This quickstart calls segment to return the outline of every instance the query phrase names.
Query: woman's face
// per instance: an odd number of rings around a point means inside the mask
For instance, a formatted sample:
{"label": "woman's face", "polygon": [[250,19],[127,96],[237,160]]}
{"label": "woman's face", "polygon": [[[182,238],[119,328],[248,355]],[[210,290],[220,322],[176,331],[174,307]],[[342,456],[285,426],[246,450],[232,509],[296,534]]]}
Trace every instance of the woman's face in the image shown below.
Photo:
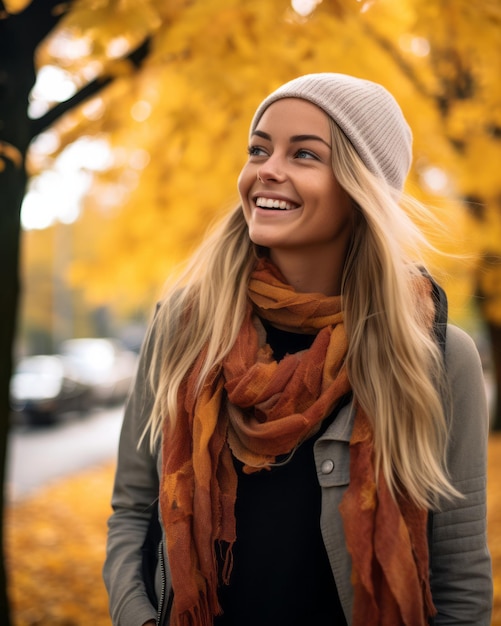
{"label": "woman's face", "polygon": [[251,240],[257,245],[269,248],[272,259],[282,251],[307,253],[314,249],[317,257],[320,248],[337,256],[347,250],[351,236],[353,211],[351,199],[338,183],[333,172],[331,162],[331,135],[328,117],[320,108],[305,100],[290,98],[279,100],[267,107],[252,136],[249,148],[249,157],[239,176],[238,187]]}

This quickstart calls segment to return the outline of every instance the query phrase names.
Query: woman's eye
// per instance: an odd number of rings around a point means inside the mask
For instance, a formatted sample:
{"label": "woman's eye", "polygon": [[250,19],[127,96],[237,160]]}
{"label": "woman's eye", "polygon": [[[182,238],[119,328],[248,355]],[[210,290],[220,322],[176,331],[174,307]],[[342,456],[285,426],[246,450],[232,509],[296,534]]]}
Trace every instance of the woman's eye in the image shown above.
{"label": "woman's eye", "polygon": [[265,150],[262,148],[258,146],[249,146],[248,148],[248,152],[249,156],[262,156],[267,154]]}
{"label": "woman's eye", "polygon": [[314,153],[304,149],[301,149],[296,152],[295,157],[295,158],[306,159],[313,159],[318,160],[318,158]]}

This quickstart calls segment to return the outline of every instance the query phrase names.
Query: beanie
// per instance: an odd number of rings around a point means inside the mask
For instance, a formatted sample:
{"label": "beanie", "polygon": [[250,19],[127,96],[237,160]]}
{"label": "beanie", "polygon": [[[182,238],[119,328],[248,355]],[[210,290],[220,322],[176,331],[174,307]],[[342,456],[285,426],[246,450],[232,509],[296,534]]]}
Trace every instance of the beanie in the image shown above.
{"label": "beanie", "polygon": [[317,73],[302,76],[284,84],[265,98],[256,111],[251,124],[252,134],[265,110],[275,101],[286,98],[297,98],[309,101],[319,107],[332,118],[349,140],[368,169],[380,179],[384,180],[392,187],[401,192],[412,161],[412,133],[395,98],[382,86],[371,81],[337,73]]}

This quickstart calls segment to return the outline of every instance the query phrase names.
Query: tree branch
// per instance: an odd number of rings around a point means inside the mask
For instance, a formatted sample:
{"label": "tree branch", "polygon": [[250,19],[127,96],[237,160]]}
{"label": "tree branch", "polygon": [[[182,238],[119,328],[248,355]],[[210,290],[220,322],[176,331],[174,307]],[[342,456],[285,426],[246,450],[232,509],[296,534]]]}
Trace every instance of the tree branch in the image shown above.
{"label": "tree branch", "polygon": [[[70,110],[99,93],[107,86],[115,80],[115,76],[107,75],[96,78],[87,84],[79,91],[67,100],[56,105],[40,118],[32,120],[30,124],[30,137],[33,138],[45,130]],[[151,49],[151,37],[147,37],[141,44],[121,60],[128,61],[133,65],[136,70],[140,69]]]}

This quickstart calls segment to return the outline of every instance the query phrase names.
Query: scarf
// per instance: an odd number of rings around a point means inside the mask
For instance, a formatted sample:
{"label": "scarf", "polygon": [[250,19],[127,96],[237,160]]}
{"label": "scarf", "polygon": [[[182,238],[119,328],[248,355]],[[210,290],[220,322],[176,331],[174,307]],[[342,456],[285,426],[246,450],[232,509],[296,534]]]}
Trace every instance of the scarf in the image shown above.
{"label": "scarf", "polygon": [[[211,626],[215,615],[220,614],[217,589],[219,584],[229,584],[232,563],[232,547],[236,539],[235,505],[237,482],[232,455],[244,463],[244,472],[254,472],[271,467],[278,455],[287,454],[318,430],[323,420],[351,389],[344,361],[348,347],[344,324],[341,298],[295,292],[272,263],[261,258],[252,274],[249,284],[249,306],[235,343],[222,363],[215,365],[199,390],[198,378],[207,350],[202,350],[179,389],[177,419],[174,426],[164,419],[160,508],[165,531],[174,595],[170,622],[172,626]],[[354,588],[353,626],[423,626],[434,612],[428,578],[428,551],[426,535],[426,511],[417,509],[405,496],[393,499],[380,472],[377,485],[373,463],[373,435],[370,421],[361,408],[357,406],[350,446],[350,482],[340,506],[347,546],[352,558],[352,581]],[[275,361],[259,317],[292,332],[317,333],[311,348]],[[423,276],[419,301],[431,302],[429,280]],[[218,572],[216,549],[221,550],[221,565]]]}

